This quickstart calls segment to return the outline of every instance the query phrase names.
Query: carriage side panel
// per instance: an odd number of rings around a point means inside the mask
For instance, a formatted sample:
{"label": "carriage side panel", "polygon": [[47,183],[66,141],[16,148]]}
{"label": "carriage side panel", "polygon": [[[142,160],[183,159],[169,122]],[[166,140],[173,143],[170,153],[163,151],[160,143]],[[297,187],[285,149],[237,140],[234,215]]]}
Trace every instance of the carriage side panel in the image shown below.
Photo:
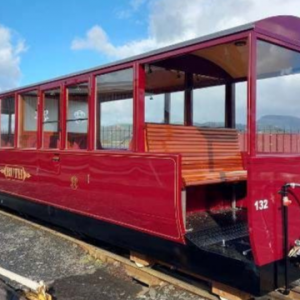
{"label": "carriage side panel", "polygon": [[[13,151],[1,151],[0,178],[0,191],[19,196],[26,199],[61,208],[70,211],[137,230],[167,239],[184,243],[183,236],[183,226],[181,206],[181,188],[180,155],[154,155],[126,153],[110,153],[58,151]],[[23,180],[21,176],[23,171],[29,176]],[[14,175],[21,177],[17,178],[10,177],[12,171]]]}
{"label": "carriage side panel", "polygon": [[[251,159],[249,171],[249,192],[248,215],[251,245],[253,252],[256,264],[260,266],[282,259],[284,255],[283,248],[284,243],[283,228],[283,216],[281,196],[278,192],[285,183],[290,182],[300,183],[300,176],[299,172],[300,164],[299,158],[295,157],[259,157]],[[299,189],[291,190],[289,197],[292,203],[288,208],[289,248],[293,247],[295,240],[300,238],[300,193]]]}

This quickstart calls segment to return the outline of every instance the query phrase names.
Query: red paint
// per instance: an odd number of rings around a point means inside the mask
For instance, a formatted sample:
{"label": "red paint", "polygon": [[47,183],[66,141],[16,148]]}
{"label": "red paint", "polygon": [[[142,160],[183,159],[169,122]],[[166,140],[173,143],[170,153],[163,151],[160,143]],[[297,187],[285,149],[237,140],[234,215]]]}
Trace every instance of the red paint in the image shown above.
{"label": "red paint", "polygon": [[300,46],[299,22],[299,18],[292,16],[275,16],[277,17],[272,17],[256,22],[256,28],[255,28],[257,32],[277,40],[281,40],[286,43],[294,45]]}
{"label": "red paint", "polygon": [[248,94],[247,101],[247,123],[248,143],[247,141],[249,155],[251,156],[255,155],[255,146],[256,124],[256,53],[257,49],[256,44],[256,36],[255,32],[251,32],[248,40],[249,42],[249,56],[248,79],[248,83],[247,90]]}
{"label": "red paint", "polygon": [[61,84],[61,104],[60,102],[61,108],[60,122],[61,134],[61,150],[65,149],[66,147],[66,142],[67,136],[66,131],[67,125],[66,127],[67,111],[67,91],[66,87],[62,82]]}
{"label": "red paint", "polygon": [[[18,146],[18,141],[19,125],[19,121],[17,117],[15,119],[15,130],[14,143],[14,147],[12,148],[17,148]],[[17,92],[14,93],[15,99],[15,110],[16,116],[19,112],[19,97]]]}
{"label": "red paint", "polygon": [[[251,160],[251,174],[249,179],[253,187],[249,192],[248,205],[248,210],[249,224],[251,231],[252,241],[252,245],[257,265],[263,265],[283,257],[282,210],[281,196],[278,193],[281,186],[287,182],[300,182],[300,162],[298,157],[258,157]],[[292,191],[295,196],[289,196],[292,203],[289,207],[289,245],[293,246],[295,240],[300,238],[300,191],[296,189]],[[256,200],[267,199],[269,203],[269,209],[257,211],[254,204]]]}
{"label": "red paint", "polygon": [[136,63],[134,66],[134,104],[133,108],[134,112],[134,120],[133,125],[134,131],[133,135],[134,147],[135,151],[139,152],[143,152],[145,149],[145,136],[144,132],[145,114],[144,115],[145,107],[145,100],[144,102],[145,94],[145,70],[141,64]]}
{"label": "red paint", "polygon": [[[151,154],[143,153],[145,145],[144,132],[144,112],[145,74],[143,64],[225,43],[248,38],[249,52],[247,117],[248,123],[246,133],[239,135],[243,146],[243,161],[248,172],[247,190],[248,198],[238,200],[238,206],[247,207],[251,244],[256,264],[261,265],[283,258],[282,220],[280,196],[276,193],[285,182],[300,182],[300,156],[287,153],[279,155],[258,155],[256,147],[256,119],[255,115],[256,89],[256,45],[257,37],[295,50],[300,50],[299,19],[280,17],[263,20],[256,23],[254,29],[186,46],[181,46],[175,49],[157,54],[150,54],[135,61],[121,63],[61,79],[56,79],[43,84],[22,88],[15,92],[3,93],[0,97],[15,94],[17,113],[19,109],[19,96],[22,92],[38,89],[41,97],[43,91],[53,88],[61,87],[60,142],[60,149],[54,151],[41,148],[43,108],[39,100],[38,150],[18,150],[18,117],[15,126],[15,149],[0,149],[0,168],[9,165],[22,166],[33,176],[25,181],[8,180],[0,173],[0,190],[35,201],[50,204],[71,211],[131,228],[181,243],[185,243],[181,201],[182,182],[181,177],[181,155]],[[95,151],[96,100],[95,95],[95,76],[127,68],[134,68],[134,115],[133,146],[131,151]],[[86,151],[66,151],[66,121],[67,107],[66,86],[86,81],[90,82],[88,147]],[[220,188],[215,190],[211,187],[201,186],[188,191],[189,201],[187,205],[188,212],[206,209],[217,209],[229,206]],[[300,194],[296,189],[289,208],[290,220],[289,244],[300,237],[300,205],[298,201]],[[269,199],[269,209],[261,211],[255,209],[254,202],[262,199]],[[78,176],[78,187],[75,191],[71,186],[71,176]],[[53,162],[53,157],[60,159]]]}
{"label": "red paint", "polygon": [[89,117],[88,132],[89,132],[88,136],[89,142],[88,146],[88,150],[94,150],[96,147],[96,124],[96,113],[96,81],[94,77],[90,75],[89,82],[90,89],[89,100],[89,113],[88,111]]}
{"label": "red paint", "polygon": [[[181,201],[180,194],[178,164],[179,159],[177,155],[156,155],[119,153],[76,153],[72,151],[14,151],[1,151],[1,161],[6,162],[0,164],[0,169],[6,165],[20,165],[20,155],[22,155],[22,165],[32,177],[24,181],[6,179],[1,175],[0,180],[0,190],[22,196],[31,200],[49,204],[68,210],[145,232],[168,239],[184,243],[182,223],[178,214]],[[75,191],[71,187],[71,176],[76,176],[78,180],[78,187]],[[58,156],[61,160],[53,161],[53,156]]]}
{"label": "red paint", "polygon": [[43,122],[44,114],[43,99],[43,95],[41,90],[38,91],[37,109],[38,114],[37,119],[37,149],[40,149],[42,146],[42,134]]}

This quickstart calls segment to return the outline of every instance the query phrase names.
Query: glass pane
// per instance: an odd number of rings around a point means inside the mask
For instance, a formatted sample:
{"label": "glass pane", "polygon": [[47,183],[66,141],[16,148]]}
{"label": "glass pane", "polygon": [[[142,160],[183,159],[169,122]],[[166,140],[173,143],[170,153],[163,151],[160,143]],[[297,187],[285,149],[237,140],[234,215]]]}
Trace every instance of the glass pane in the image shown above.
{"label": "glass pane", "polygon": [[24,148],[35,148],[37,145],[37,111],[38,95],[37,91],[30,91],[20,95],[20,107],[19,112],[20,110],[19,127],[19,147]]}
{"label": "glass pane", "polygon": [[223,85],[221,86],[216,86],[199,89],[193,89],[193,125],[201,127],[225,127],[225,86]]}
{"label": "glass pane", "polygon": [[13,96],[9,97],[8,97],[1,99],[1,126],[0,124],[1,132],[1,138],[0,142],[1,147],[12,147],[14,146],[14,142],[15,120],[15,100]]}
{"label": "glass pane", "polygon": [[131,147],[133,119],[133,69],[127,69],[98,76],[96,77],[97,89],[98,115],[97,138],[97,149],[103,149],[109,148],[112,149],[130,149]]}
{"label": "glass pane", "polygon": [[59,148],[60,144],[59,126],[60,114],[60,89],[55,89],[44,92],[43,103],[44,110],[43,123],[43,147],[47,149],[55,149]]}
{"label": "glass pane", "polygon": [[88,104],[89,92],[88,83],[81,83],[68,87],[67,90],[68,107],[67,114],[67,149],[87,149],[88,123]]}
{"label": "glass pane", "polygon": [[257,129],[256,140],[256,147],[258,152],[263,153],[299,153],[300,149],[300,103],[299,99],[300,83],[300,54],[296,52],[276,45],[261,41],[258,41],[257,56],[257,84],[256,125]]}

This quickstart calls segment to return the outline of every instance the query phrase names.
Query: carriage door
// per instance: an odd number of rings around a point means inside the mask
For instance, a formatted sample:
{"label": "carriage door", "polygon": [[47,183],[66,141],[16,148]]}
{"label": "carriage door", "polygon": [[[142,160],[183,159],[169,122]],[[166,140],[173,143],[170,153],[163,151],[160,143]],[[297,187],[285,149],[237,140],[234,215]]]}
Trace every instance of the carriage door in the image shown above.
{"label": "carriage door", "polygon": [[[81,201],[85,201],[87,197],[87,192],[89,160],[87,153],[88,121],[88,110],[89,88],[88,82],[82,82],[69,85],[65,87],[66,91],[66,103],[63,102],[63,93],[61,88],[55,88],[43,91],[42,96],[43,111],[42,130],[42,148],[39,155],[40,198],[54,205],[74,209],[80,205]],[[67,108],[64,111],[63,107]]]}
{"label": "carriage door", "polygon": [[65,147],[64,151],[62,151],[60,159],[62,179],[61,186],[63,193],[59,200],[59,204],[75,210],[86,211],[91,208],[86,204],[90,196],[89,190],[90,176],[89,172],[90,162],[90,152],[87,151],[88,147],[89,111],[90,87],[88,81],[83,81],[75,82],[73,81],[65,87],[66,101],[66,110],[65,114],[66,118],[64,122],[64,128],[65,138],[64,136]]}
{"label": "carriage door", "polygon": [[61,116],[61,89],[58,87],[54,87],[42,91],[41,96],[42,111],[41,122],[42,133],[41,136],[41,150],[39,153],[39,175],[40,185],[43,185],[43,188],[39,188],[44,195],[40,195],[42,199],[50,197],[47,200],[53,201],[59,191],[55,186],[59,185],[60,177],[60,159],[61,137],[61,124],[60,120]]}
{"label": "carriage door", "polygon": [[[257,71],[256,94],[256,133],[255,138],[256,154],[251,158],[249,174],[249,192],[250,196],[249,211],[249,224],[252,237],[251,241],[256,264],[263,265],[283,258],[283,241],[284,237],[283,230],[283,212],[280,193],[278,193],[283,184],[293,182],[300,184],[300,53],[265,41],[257,40]],[[289,248],[293,247],[295,240],[300,239],[300,189],[291,189],[289,197],[292,202],[288,209],[288,228]]]}

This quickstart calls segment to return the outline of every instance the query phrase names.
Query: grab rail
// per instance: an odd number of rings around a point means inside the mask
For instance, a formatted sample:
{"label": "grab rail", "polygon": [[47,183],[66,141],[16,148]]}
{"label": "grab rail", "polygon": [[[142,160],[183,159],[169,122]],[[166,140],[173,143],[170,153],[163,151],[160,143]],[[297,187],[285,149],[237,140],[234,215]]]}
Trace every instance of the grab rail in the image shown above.
{"label": "grab rail", "polygon": [[288,233],[288,206],[293,202],[288,198],[289,188],[300,188],[300,184],[296,183],[285,183],[281,188],[279,192],[279,195],[280,193],[282,197],[283,215],[283,220],[284,240],[284,244],[283,246],[284,250],[285,270],[284,279],[285,277],[285,287],[283,291],[282,290],[282,294],[287,295],[289,294],[288,281],[288,269],[289,255],[288,257],[289,252]]}

